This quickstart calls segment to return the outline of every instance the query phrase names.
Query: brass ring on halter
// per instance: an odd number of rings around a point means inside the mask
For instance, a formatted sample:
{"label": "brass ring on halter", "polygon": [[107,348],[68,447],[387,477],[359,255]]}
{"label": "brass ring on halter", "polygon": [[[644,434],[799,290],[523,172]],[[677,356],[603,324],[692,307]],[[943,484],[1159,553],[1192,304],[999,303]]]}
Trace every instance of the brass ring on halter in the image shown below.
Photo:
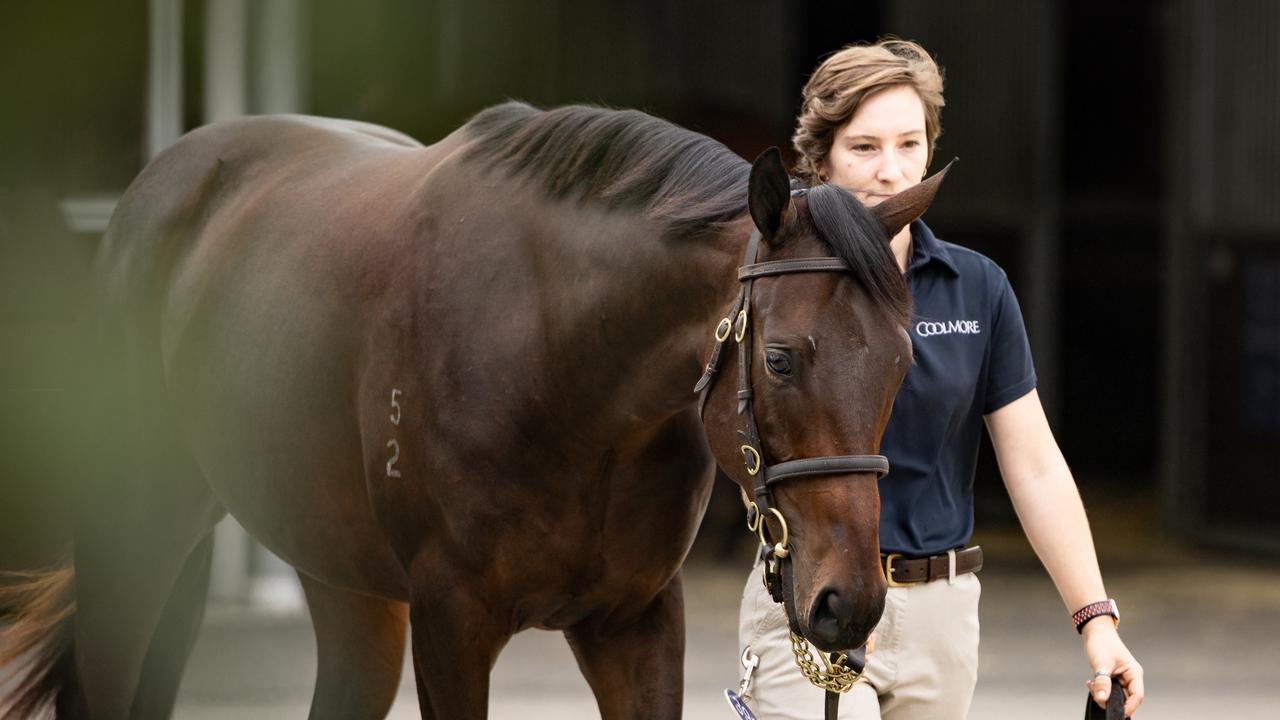
{"label": "brass ring on halter", "polygon": [[[787,524],[782,514],[775,508],[772,507],[767,510],[774,515],[780,523],[782,536],[780,541],[774,544],[773,549],[773,554],[780,558],[785,558],[789,553],[787,546],[789,538],[789,533]],[[757,533],[762,545],[769,546],[765,536],[765,524],[762,516],[757,528]]]}
{"label": "brass ring on halter", "polygon": [[759,453],[756,449],[749,445],[742,445],[741,450],[744,457],[744,462],[749,476],[755,476],[759,472],[762,461]]}
{"label": "brass ring on halter", "polygon": [[758,528],[762,521],[762,517],[757,502],[751,501],[748,506],[747,528],[751,532],[757,532]]}
{"label": "brass ring on halter", "polygon": [[745,337],[747,325],[747,312],[745,308],[739,312],[737,319],[737,329],[735,333],[735,341],[742,342],[743,338]]}
{"label": "brass ring on halter", "polygon": [[726,317],[721,320],[715,332],[715,338],[717,342],[724,342],[729,336],[732,330],[733,324],[731,320]]}

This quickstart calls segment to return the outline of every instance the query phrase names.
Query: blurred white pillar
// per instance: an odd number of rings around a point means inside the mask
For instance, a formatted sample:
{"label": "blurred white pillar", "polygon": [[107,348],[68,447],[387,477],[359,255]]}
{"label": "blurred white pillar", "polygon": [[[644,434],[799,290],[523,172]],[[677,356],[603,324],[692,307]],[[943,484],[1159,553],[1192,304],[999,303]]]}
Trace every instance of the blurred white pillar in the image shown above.
{"label": "blurred white pillar", "polygon": [[260,0],[255,6],[256,12],[254,32],[253,102],[252,111],[258,113],[292,113],[305,112],[307,104],[306,61],[306,3],[302,0]]}
{"label": "blurred white pillar", "polygon": [[182,62],[183,34],[182,12],[183,0],[150,0],[148,83],[146,115],[147,120],[145,153],[147,161],[170,145],[183,133],[183,66]]}
{"label": "blurred white pillar", "polygon": [[[246,0],[209,0],[205,3],[204,74],[203,122],[209,123],[236,117],[245,114],[247,97],[246,82],[247,49]],[[252,542],[248,534],[229,516],[216,526],[210,592],[214,598],[246,602],[250,594],[250,563]]]}
{"label": "blurred white pillar", "polygon": [[[251,10],[245,0],[207,0],[206,7],[204,121],[213,122],[234,118],[250,112],[299,112],[302,108],[302,0],[259,0]],[[303,606],[303,595],[292,568],[252,540],[237,522],[229,517],[216,527],[211,592],[215,598],[243,602],[278,611],[295,611]]]}
{"label": "blurred white pillar", "polygon": [[247,52],[247,17],[245,0],[210,0],[205,3],[206,15],[205,31],[204,122],[213,122],[232,118],[245,114],[247,106]]}
{"label": "blurred white pillar", "polygon": [[[298,113],[306,110],[305,61],[305,0],[257,0],[251,20],[252,32],[251,58],[252,100],[250,111],[254,113]],[[254,543],[249,591],[251,603],[256,607],[281,612],[299,611],[305,602],[302,590],[293,568],[260,545]]]}

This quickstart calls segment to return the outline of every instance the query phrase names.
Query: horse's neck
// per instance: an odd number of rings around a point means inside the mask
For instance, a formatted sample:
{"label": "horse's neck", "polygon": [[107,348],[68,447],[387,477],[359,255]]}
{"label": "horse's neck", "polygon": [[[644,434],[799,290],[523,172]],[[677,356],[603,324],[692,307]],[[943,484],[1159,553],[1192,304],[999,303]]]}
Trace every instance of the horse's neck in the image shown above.
{"label": "horse's neck", "polygon": [[737,278],[737,270],[742,262],[743,252],[752,227],[748,217],[731,223],[720,233],[694,239],[666,240],[665,245],[670,256],[669,267],[663,271],[671,283],[670,297],[679,307],[673,314],[685,319],[688,324],[683,329],[686,336],[680,347],[691,348],[698,359],[700,374],[705,352],[709,350],[713,334],[720,320],[738,295],[741,285]]}
{"label": "horse's neck", "polygon": [[607,256],[607,285],[591,317],[600,333],[602,356],[632,367],[622,389],[641,406],[652,407],[653,412],[673,411],[694,401],[692,389],[703,369],[717,323],[740,291],[736,273],[751,226],[749,218],[729,223],[722,233],[694,238],[666,238],[637,229],[637,223],[618,223],[616,236],[607,239],[607,250],[596,244],[601,238],[586,239]]}

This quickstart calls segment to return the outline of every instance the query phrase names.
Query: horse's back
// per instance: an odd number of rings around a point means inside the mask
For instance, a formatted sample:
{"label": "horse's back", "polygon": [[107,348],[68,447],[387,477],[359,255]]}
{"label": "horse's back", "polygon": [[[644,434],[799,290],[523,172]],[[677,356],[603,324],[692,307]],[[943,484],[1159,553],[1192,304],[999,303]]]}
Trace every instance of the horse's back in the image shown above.
{"label": "horse's back", "polygon": [[[421,151],[423,146],[404,134],[368,123],[293,115],[247,117],[211,124],[189,132],[149,163],[121,197],[98,253],[96,279],[106,287],[117,289],[116,298],[149,290],[165,290],[171,273],[200,243],[217,242],[218,234],[203,232],[209,221],[222,219],[239,204],[281,202],[275,209],[287,216],[289,207],[303,207],[313,215],[327,206],[324,191],[308,190],[308,186],[329,182],[333,193],[349,169],[376,158],[386,159]],[[137,298],[145,302],[156,298],[153,294]]]}

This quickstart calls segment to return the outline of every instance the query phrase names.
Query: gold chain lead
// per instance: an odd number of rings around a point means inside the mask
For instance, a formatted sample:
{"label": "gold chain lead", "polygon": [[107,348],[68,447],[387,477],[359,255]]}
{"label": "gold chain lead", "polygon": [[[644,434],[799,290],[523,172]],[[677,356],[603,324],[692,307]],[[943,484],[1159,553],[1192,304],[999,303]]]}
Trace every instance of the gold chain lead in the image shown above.
{"label": "gold chain lead", "polygon": [[809,642],[794,632],[790,632],[792,648],[797,664],[802,673],[813,685],[830,692],[843,693],[851,689],[861,676],[861,672],[855,673],[843,664],[844,656],[840,656],[835,665],[828,661],[825,654],[819,654],[825,669],[820,669],[811,656]]}

